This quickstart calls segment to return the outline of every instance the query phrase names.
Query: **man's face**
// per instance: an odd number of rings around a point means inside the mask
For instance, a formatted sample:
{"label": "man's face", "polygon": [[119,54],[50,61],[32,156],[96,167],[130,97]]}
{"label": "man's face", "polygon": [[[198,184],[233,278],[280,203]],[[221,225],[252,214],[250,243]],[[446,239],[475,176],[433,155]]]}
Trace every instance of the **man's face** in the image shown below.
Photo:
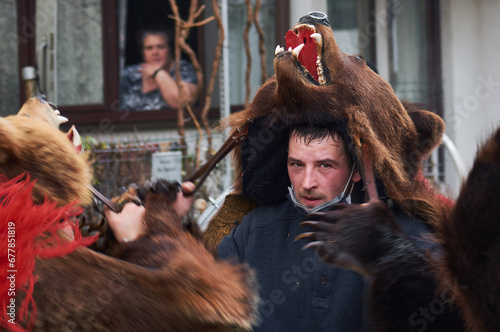
{"label": "man's face", "polygon": [[149,35],[144,39],[143,48],[143,54],[145,62],[151,64],[156,65],[159,67],[163,67],[167,63],[168,57],[168,47],[165,40],[162,36],[158,35]]}
{"label": "man's face", "polygon": [[[329,201],[338,196],[344,189],[351,173],[351,169],[342,144],[337,137],[335,142],[329,135],[321,140],[314,139],[308,144],[302,139],[292,135],[289,142],[287,168],[291,183],[296,193],[298,202],[303,204],[309,209]],[[359,181],[361,177],[356,170],[352,178],[354,182]]]}

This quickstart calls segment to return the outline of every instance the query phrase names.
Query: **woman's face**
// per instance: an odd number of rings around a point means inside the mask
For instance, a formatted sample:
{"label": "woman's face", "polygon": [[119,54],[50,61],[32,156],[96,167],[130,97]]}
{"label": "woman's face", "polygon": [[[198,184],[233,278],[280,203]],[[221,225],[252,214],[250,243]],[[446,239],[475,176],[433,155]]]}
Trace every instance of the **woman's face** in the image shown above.
{"label": "woman's face", "polygon": [[144,62],[155,65],[159,67],[164,67],[168,60],[168,46],[163,36],[159,35],[149,35],[145,37],[143,44],[143,52]]}

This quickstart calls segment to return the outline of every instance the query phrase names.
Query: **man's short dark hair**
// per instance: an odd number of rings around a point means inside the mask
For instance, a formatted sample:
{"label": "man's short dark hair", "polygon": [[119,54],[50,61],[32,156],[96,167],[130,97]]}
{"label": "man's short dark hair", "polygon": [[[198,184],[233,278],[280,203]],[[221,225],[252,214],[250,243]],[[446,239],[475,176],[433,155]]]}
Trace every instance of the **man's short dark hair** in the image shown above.
{"label": "man's short dark hair", "polygon": [[311,124],[301,124],[293,126],[290,130],[289,135],[289,139],[296,137],[300,142],[304,142],[307,146],[312,140],[321,140],[331,137],[333,141],[338,143],[340,141],[344,149],[344,153],[345,153],[349,160],[349,164],[352,164],[353,159],[348,146],[347,140],[344,133],[331,126],[322,126]]}

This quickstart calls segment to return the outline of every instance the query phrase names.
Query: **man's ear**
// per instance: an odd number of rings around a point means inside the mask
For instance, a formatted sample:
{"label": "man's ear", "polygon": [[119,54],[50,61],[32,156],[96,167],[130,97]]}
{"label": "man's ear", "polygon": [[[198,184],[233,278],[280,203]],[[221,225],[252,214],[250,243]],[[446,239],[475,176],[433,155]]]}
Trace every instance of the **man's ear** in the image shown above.
{"label": "man's ear", "polygon": [[357,166],[355,166],[354,171],[352,178],[353,183],[354,182],[357,182],[361,180],[361,176]]}

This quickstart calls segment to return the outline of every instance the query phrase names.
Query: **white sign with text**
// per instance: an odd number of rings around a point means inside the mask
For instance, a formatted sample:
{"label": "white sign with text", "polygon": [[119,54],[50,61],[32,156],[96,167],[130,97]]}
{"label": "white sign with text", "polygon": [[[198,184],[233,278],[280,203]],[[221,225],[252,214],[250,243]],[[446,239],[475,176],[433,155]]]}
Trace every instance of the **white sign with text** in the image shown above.
{"label": "white sign with text", "polygon": [[152,154],[152,180],[162,178],[171,181],[175,181],[182,182],[182,155],[181,151],[173,151],[169,152],[158,152]]}

